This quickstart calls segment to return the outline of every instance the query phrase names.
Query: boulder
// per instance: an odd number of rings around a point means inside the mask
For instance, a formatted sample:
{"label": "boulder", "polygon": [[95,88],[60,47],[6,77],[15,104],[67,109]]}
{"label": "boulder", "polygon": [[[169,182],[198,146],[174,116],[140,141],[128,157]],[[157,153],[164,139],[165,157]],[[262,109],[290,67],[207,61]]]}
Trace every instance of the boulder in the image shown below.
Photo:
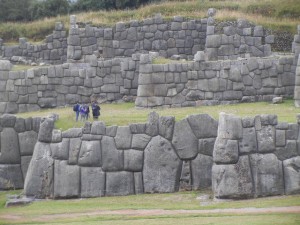
{"label": "boulder", "polygon": [[121,172],[108,172],[106,175],[106,196],[117,196],[130,195],[135,193],[134,188],[135,185],[134,180],[134,176],[132,172],[129,172],[123,171]]}
{"label": "boulder", "polygon": [[31,130],[32,131],[28,131],[21,133],[18,134],[20,146],[20,154],[23,156],[28,155],[32,155],[33,153],[34,147],[37,141],[38,135],[35,131]]}
{"label": "boulder", "polygon": [[85,198],[94,197],[101,197],[105,195],[105,174],[100,167],[82,167],[81,170],[81,197]]}
{"label": "boulder", "polygon": [[102,151],[102,169],[106,172],[119,171],[123,170],[124,166],[124,155],[123,151],[119,151],[116,147],[115,143],[114,138],[106,136],[104,136],[101,141]]}
{"label": "boulder", "polygon": [[131,132],[130,128],[127,126],[122,126],[118,127],[116,136],[115,137],[115,141],[117,149],[127,149],[131,148],[132,133]]}
{"label": "boulder", "polygon": [[76,165],[69,165],[68,166],[67,161],[61,161],[55,160],[54,173],[55,180],[54,181],[54,198],[70,198],[79,197],[80,193],[80,167]]}
{"label": "boulder", "polygon": [[100,167],[101,165],[101,150],[100,141],[82,141],[80,150],[79,155],[78,161],[78,165],[82,166],[95,167]]}
{"label": "boulder", "polygon": [[131,145],[133,149],[139,149],[144,150],[147,145],[151,139],[152,138],[148,135],[144,134],[133,134],[132,139],[132,143]]}
{"label": "boulder", "polygon": [[237,163],[239,158],[238,141],[236,140],[230,140],[224,139],[217,137],[214,148],[213,155],[214,162],[218,164],[233,164]]}
{"label": "boulder", "polygon": [[283,177],[282,162],[278,160],[274,154],[250,154],[250,160],[253,179],[254,183],[254,189],[256,198],[257,197],[277,195],[281,195],[284,194],[284,184]]}
{"label": "boulder", "polygon": [[257,134],[258,150],[259,153],[270,153],[275,151],[275,130],[274,126],[268,125],[270,126],[262,126],[260,130],[257,130]]}
{"label": "boulder", "polygon": [[80,150],[81,146],[81,142],[82,142],[80,138],[71,138],[70,140],[69,149],[68,160],[68,164],[73,165],[77,164],[78,162],[78,157]]}
{"label": "boulder", "polygon": [[284,178],[285,186],[285,194],[289,195],[290,194],[299,194],[300,192],[300,156],[299,156],[289,159],[283,161]]}
{"label": "boulder", "polygon": [[19,146],[18,135],[14,129],[9,127],[3,129],[0,136],[0,164],[20,164],[21,160]]}
{"label": "boulder", "polygon": [[160,116],[158,125],[159,129],[159,135],[169,140],[171,140],[173,135],[174,126],[175,122],[175,117],[171,116],[163,116],[165,117],[161,117]]}
{"label": "boulder", "polygon": [[160,136],[156,136],[150,141],[146,148],[144,152],[144,162],[143,173],[144,187],[144,191],[148,193],[161,192],[173,192],[178,191],[179,185],[180,172],[182,162],[181,161],[176,154],[173,148],[171,143],[166,139]]}
{"label": "boulder", "polygon": [[172,143],[176,151],[180,158],[185,160],[190,159],[192,159],[196,157],[198,153],[198,140],[196,136],[194,134],[192,129],[191,128],[187,119],[184,119],[180,121],[175,123],[174,132],[173,136]]}
{"label": "boulder", "polygon": [[257,152],[257,145],[256,132],[254,127],[250,127],[252,128],[244,128],[243,130],[243,134],[242,138],[239,142],[239,151],[241,154],[248,153],[252,153]]}
{"label": "boulder", "polygon": [[26,177],[24,185],[24,192],[26,196],[33,196],[37,198],[45,198],[53,196],[53,181],[54,161],[51,156],[50,144],[38,142],[35,146],[33,156],[28,168]]}
{"label": "boulder", "polygon": [[65,138],[61,141],[63,142],[55,143],[51,143],[50,146],[51,151],[51,155],[53,159],[66,160],[68,160],[69,156],[69,149],[70,139],[66,138]]}
{"label": "boulder", "polygon": [[38,135],[38,141],[42,142],[49,143],[52,141],[52,134],[54,127],[54,120],[53,120],[49,118],[45,118],[41,120],[40,127]]}
{"label": "boulder", "polygon": [[218,137],[226,139],[238,140],[242,138],[243,136],[243,131],[241,118],[238,117],[231,114],[221,113],[219,115],[219,122],[218,133]]}
{"label": "boulder", "polygon": [[215,137],[217,136],[218,126],[218,122],[207,114],[199,114],[197,115],[192,115],[188,117],[188,121],[195,135],[198,139],[205,138],[210,138]]}
{"label": "boulder", "polygon": [[20,165],[8,165],[0,164],[0,190],[18,189],[22,189],[24,185],[22,172],[21,167]]}
{"label": "boulder", "polygon": [[141,172],[143,168],[143,158],[144,154],[143,151],[141,151],[130,149],[132,150],[125,150],[124,153],[124,170],[134,172]]}
{"label": "boulder", "polygon": [[106,131],[106,127],[104,122],[100,121],[94,121],[92,124],[91,130],[91,134],[104,135],[105,135]]}
{"label": "boulder", "polygon": [[212,170],[212,187],[215,197],[219,198],[240,199],[253,197],[253,188],[254,190],[253,184],[248,156],[241,156],[237,164],[231,165],[213,165]]}
{"label": "boulder", "polygon": [[211,187],[211,179],[213,162],[213,158],[211,156],[201,155],[203,154],[198,154],[198,155],[195,159],[191,161],[192,181],[192,186],[194,190]]}

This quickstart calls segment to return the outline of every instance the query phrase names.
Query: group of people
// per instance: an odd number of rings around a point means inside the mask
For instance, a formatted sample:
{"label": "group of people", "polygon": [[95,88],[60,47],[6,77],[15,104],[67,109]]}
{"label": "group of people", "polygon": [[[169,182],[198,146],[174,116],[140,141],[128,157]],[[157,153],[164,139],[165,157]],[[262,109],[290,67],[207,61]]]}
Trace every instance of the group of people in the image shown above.
{"label": "group of people", "polygon": [[[90,110],[89,105],[85,104],[80,104],[77,102],[73,107],[73,111],[75,112],[76,116],[76,123],[78,120],[80,115],[80,119],[83,121],[84,120],[88,120],[90,117]],[[93,119],[97,120],[100,115],[100,106],[96,103],[98,102],[94,102],[91,104]]]}

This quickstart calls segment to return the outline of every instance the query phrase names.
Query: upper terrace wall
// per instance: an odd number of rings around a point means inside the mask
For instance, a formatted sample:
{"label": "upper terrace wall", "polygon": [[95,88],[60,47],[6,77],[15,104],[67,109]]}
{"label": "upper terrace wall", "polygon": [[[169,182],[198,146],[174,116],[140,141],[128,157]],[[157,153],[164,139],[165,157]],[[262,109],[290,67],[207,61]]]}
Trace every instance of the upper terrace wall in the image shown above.
{"label": "upper terrace wall", "polygon": [[66,62],[67,56],[67,33],[64,29],[63,23],[58,22],[55,24],[55,28],[52,34],[47,36],[43,44],[32,44],[28,42],[25,38],[19,38],[19,45],[11,46],[5,46],[2,40],[0,38],[0,54],[3,58],[8,59],[15,63],[19,63],[30,62],[45,62],[51,64],[61,64]]}
{"label": "upper terrace wall", "polygon": [[167,64],[152,64],[152,58],[151,54],[141,55],[138,91],[136,102],[136,106],[143,107],[170,106],[191,106],[211,104],[216,104],[232,102],[261,101],[270,101],[275,96],[281,96],[292,97],[294,93],[295,80],[295,76],[293,64],[294,60],[294,56],[277,56],[266,58],[251,58],[235,60],[215,61],[203,61],[205,55],[200,53],[195,56],[197,61],[188,63],[186,62],[179,62]]}
{"label": "upper terrace wall", "polygon": [[173,55],[180,55],[184,58],[192,58],[197,51],[204,50],[206,39],[207,18],[199,20],[187,20],[179,16],[175,16],[170,22],[164,19],[159,15],[157,15],[153,18],[149,18],[142,21],[137,21],[135,20],[128,23],[119,22],[113,28],[100,28],[87,26],[84,28],[78,28],[76,24],[76,17],[71,15],[71,26],[68,39],[68,60],[77,60],[84,59],[85,56],[95,54],[105,58],[122,57],[131,57],[132,54],[141,52],[158,51],[162,56],[169,57]]}

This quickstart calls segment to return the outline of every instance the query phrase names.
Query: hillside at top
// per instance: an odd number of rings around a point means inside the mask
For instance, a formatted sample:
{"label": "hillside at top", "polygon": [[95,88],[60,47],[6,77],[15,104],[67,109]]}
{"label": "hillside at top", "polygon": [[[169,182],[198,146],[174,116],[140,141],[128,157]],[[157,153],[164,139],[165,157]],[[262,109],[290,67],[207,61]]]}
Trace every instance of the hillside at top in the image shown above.
{"label": "hillside at top", "polygon": [[[179,15],[189,18],[206,18],[207,8],[217,8],[216,20],[222,21],[227,20],[235,20],[239,18],[244,18],[256,24],[262,25],[273,30],[277,30],[286,31],[295,34],[300,21],[300,0],[288,0],[284,1],[276,0],[249,0],[245,1],[231,0],[216,1],[208,0],[191,0],[189,1],[174,1],[158,2],[143,6],[137,9],[119,10],[80,12],[76,13],[79,22],[87,22],[95,26],[111,26],[117,22],[121,21],[125,22],[134,19],[139,20],[150,17],[157,13],[161,13],[163,17],[168,18]],[[50,34],[54,28],[56,21],[62,21],[68,30],[69,24],[69,15],[62,15],[55,17],[51,17],[25,23],[17,22],[12,22],[0,23],[0,37],[6,42],[16,42],[21,37],[25,37],[32,41],[40,41],[44,39],[46,35]]]}

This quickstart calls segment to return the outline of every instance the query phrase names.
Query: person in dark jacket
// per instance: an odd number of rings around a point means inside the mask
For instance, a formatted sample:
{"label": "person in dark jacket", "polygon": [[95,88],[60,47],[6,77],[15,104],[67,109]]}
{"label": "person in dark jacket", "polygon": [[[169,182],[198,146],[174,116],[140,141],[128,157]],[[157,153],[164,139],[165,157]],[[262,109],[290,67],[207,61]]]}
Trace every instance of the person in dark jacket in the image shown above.
{"label": "person in dark jacket", "polygon": [[76,123],[78,121],[80,110],[80,104],[77,102],[73,107],[73,111],[75,112],[76,118]]}
{"label": "person in dark jacket", "polygon": [[95,102],[93,102],[92,105],[92,112],[94,120],[97,120],[100,115],[100,109],[101,109],[99,105]]}

